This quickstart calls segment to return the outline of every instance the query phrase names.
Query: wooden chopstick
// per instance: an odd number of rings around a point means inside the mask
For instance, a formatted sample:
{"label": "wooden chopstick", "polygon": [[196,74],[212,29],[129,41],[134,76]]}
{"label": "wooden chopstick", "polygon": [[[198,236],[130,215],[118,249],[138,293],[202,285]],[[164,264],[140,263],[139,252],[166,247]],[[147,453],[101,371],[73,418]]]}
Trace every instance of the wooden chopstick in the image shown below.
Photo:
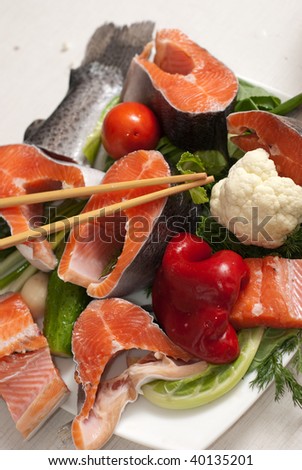
{"label": "wooden chopstick", "polygon": [[162,190],[157,191],[125,201],[116,203],[108,206],[84,213],[68,218],[32,229],[1,239],[0,240],[0,249],[6,248],[20,244],[35,238],[44,237],[52,233],[64,230],[69,230],[73,227],[81,223],[90,221],[98,217],[102,217],[110,215],[119,210],[124,210],[175,194],[191,189],[198,186],[202,186],[214,182],[214,176],[210,176],[192,182],[170,187]]}
{"label": "wooden chopstick", "polygon": [[180,183],[186,181],[194,181],[208,178],[206,173],[192,173],[194,174],[179,175],[164,177],[153,178],[137,180],[121,182],[102,184],[95,186],[88,186],[42,192],[8,197],[0,198],[0,208],[4,208],[27,204],[44,203],[42,202],[61,200],[69,198],[76,198],[88,196],[95,194],[142,187],[154,185]]}

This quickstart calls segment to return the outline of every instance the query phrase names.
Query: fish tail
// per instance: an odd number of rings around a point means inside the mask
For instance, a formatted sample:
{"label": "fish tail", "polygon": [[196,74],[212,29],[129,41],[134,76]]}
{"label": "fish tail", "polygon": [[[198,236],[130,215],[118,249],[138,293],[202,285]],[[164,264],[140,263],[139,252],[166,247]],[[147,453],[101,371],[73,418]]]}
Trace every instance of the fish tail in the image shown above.
{"label": "fish tail", "polygon": [[93,35],[88,43],[82,65],[86,65],[96,61],[108,65],[114,65],[121,69],[123,76],[126,75],[130,62],[133,56],[141,51],[146,43],[151,39],[155,24],[151,21],[132,23],[130,26],[125,26],[119,27],[112,23],[106,23],[98,28]]}

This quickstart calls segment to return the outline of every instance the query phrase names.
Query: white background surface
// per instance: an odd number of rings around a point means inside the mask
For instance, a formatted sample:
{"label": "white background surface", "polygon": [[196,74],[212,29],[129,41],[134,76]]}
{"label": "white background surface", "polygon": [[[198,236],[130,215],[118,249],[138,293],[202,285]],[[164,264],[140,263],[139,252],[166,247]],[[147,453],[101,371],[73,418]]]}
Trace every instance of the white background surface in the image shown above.
{"label": "white background surface", "polygon": [[[301,0],[196,0],[126,0],[0,0],[0,145],[22,141],[24,130],[32,120],[48,116],[62,99],[67,89],[70,68],[78,66],[82,59],[87,41],[97,27],[107,21],[125,24],[140,20],[155,20],[157,27],[178,27],[231,68],[236,74],[292,96],[302,91],[302,5]],[[215,443],[211,445],[210,449],[302,449],[302,411],[293,406],[288,396],[278,404],[274,402],[272,386],[243,417]],[[24,443],[16,431],[3,402],[0,402],[0,449],[38,448],[43,449],[72,448],[69,432],[58,428],[71,419],[67,412],[59,411],[29,443]],[[142,448],[136,444],[113,436],[105,448],[128,449]],[[206,432],[200,419],[200,433]],[[149,424],[144,421],[140,426],[145,427]],[[186,433],[184,421],[182,433]],[[217,421],[217,427],[224,424]]]}

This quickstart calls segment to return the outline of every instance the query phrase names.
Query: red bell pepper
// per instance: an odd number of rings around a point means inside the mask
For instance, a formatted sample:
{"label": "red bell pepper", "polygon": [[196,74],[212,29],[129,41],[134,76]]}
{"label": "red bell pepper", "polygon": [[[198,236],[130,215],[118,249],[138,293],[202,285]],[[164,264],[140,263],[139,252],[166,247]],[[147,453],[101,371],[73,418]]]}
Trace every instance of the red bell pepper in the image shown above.
{"label": "red bell pepper", "polygon": [[211,363],[227,363],[233,361],[239,354],[240,350],[236,331],[229,322],[229,315],[242,287],[249,281],[249,268],[241,256],[230,250],[222,250],[213,254],[210,246],[203,239],[188,233],[181,233],[172,238],[168,245],[163,258],[161,266],[156,275],[152,291],[153,310],[160,325],[174,342],[195,356]]}

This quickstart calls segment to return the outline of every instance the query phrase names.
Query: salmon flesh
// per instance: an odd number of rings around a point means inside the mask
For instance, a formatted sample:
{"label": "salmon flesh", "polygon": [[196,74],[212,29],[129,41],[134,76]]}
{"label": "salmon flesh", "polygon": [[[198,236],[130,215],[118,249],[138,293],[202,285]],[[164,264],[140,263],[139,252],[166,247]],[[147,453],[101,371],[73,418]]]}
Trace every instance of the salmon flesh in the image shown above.
{"label": "salmon flesh", "polygon": [[6,294],[0,298],[0,395],[5,401],[18,431],[28,440],[58,407],[67,396],[69,392],[52,360],[46,339],[34,322],[27,306],[19,294]]}
{"label": "salmon flesh", "polygon": [[276,328],[302,328],[302,311],[301,296],[302,274],[302,260],[281,258],[277,256],[269,256],[262,258],[251,258],[245,259],[250,269],[250,281],[240,293],[237,301],[230,315],[230,320],[234,327],[238,329],[262,326]]}

